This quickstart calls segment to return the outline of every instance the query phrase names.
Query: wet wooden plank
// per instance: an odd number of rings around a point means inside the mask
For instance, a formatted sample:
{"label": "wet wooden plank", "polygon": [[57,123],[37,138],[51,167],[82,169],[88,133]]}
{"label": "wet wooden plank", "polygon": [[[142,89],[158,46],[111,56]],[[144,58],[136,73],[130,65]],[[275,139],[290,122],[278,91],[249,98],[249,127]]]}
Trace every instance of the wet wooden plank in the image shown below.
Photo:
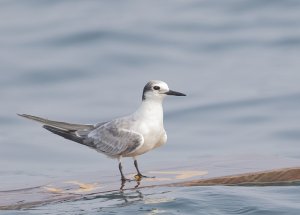
{"label": "wet wooden plank", "polygon": [[295,185],[300,185],[300,167],[295,167],[293,168],[288,168],[278,169],[267,171],[258,172],[242,174],[227,176],[208,179],[193,180],[184,182],[173,183],[168,186],[211,186],[215,185],[246,186],[272,186]]}

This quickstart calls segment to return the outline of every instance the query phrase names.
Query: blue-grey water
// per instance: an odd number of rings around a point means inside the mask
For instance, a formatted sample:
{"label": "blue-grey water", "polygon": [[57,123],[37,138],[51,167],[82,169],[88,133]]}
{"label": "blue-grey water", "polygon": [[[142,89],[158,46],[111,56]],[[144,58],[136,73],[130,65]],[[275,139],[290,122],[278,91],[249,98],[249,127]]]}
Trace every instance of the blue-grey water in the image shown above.
{"label": "blue-grey water", "polygon": [[[1,0],[0,5],[0,180],[0,190],[19,188],[72,175],[82,175],[99,172],[104,175],[119,175],[116,162],[83,146],[69,142],[42,129],[38,124],[19,118],[15,113],[27,113],[63,121],[93,123],[107,120],[130,113],[135,110],[141,101],[142,88],[148,80],[157,79],[166,81],[172,89],[187,93],[188,97],[168,98],[165,102],[165,126],[168,133],[168,144],[139,158],[141,168],[147,170],[161,166],[172,167],[198,160],[220,160],[224,157],[239,158],[259,157],[257,166],[269,158],[300,160],[300,0],[241,0],[129,1],[79,1]],[[300,186],[282,187],[217,187],[160,188],[110,193],[90,199],[43,206],[23,211],[4,211],[0,214],[198,214],[300,214]],[[127,172],[134,170],[131,160],[126,160],[124,166]]]}

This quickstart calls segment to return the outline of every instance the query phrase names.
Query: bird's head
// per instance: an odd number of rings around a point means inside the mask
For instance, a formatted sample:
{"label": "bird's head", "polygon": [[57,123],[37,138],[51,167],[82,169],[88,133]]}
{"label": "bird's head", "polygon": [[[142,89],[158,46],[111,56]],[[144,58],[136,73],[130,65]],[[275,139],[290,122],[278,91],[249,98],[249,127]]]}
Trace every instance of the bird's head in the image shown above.
{"label": "bird's head", "polygon": [[170,90],[168,86],[165,82],[158,80],[151,80],[153,81],[149,81],[145,86],[143,91],[143,95],[142,97],[143,101],[146,100],[162,100],[164,99],[166,95],[181,96],[186,96],[185,94],[171,90]]}

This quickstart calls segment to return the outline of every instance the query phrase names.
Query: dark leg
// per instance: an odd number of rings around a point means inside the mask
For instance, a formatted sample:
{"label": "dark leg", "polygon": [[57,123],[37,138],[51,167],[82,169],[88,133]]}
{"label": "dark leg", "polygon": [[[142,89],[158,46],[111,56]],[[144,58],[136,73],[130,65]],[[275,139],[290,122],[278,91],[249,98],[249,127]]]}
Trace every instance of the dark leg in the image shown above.
{"label": "dark leg", "polygon": [[121,180],[120,192],[121,190],[122,192],[125,185],[126,180],[125,182],[125,180]]}
{"label": "dark leg", "polygon": [[120,161],[119,163],[119,169],[121,176],[121,180],[124,180],[125,178],[125,177],[122,170],[122,165]]}
{"label": "dark leg", "polygon": [[142,174],[141,173],[139,170],[137,161],[138,160],[134,159],[134,164],[137,171],[137,175],[134,177],[138,180],[139,180],[144,177],[145,178],[155,178],[153,177],[149,177]]}
{"label": "dark leg", "polygon": [[122,165],[120,160],[119,162],[119,169],[121,176],[121,180],[124,181],[130,181],[130,179],[127,179],[124,175],[122,169]]}

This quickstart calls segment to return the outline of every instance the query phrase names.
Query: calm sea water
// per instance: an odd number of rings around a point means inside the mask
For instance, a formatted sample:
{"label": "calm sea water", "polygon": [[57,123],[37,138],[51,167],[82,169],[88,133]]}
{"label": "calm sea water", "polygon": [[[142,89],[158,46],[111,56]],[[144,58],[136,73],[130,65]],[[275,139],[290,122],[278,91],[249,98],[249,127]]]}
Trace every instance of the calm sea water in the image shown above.
{"label": "calm sea water", "polygon": [[[172,89],[184,92],[189,96],[182,98],[168,98],[165,102],[165,126],[168,133],[168,145],[140,157],[140,167],[146,170],[159,166],[174,166],[200,159],[219,160],[224,157],[240,158],[245,156],[250,157],[289,159],[300,160],[299,142],[300,138],[300,59],[300,1],[239,0],[133,1],[33,1],[1,0],[0,5],[0,142],[0,190],[23,187],[73,175],[83,175],[93,171],[106,175],[119,175],[116,162],[86,148],[50,134],[35,124],[17,117],[15,113],[26,113],[63,121],[91,123],[107,120],[130,113],[140,104],[143,85],[149,80],[158,79],[166,81]],[[299,187],[219,187],[169,188],[150,189],[112,193],[85,200],[45,206],[29,210],[0,212],[4,214],[116,214],[300,214]],[[134,170],[131,160],[126,160],[124,165],[127,172]]]}

